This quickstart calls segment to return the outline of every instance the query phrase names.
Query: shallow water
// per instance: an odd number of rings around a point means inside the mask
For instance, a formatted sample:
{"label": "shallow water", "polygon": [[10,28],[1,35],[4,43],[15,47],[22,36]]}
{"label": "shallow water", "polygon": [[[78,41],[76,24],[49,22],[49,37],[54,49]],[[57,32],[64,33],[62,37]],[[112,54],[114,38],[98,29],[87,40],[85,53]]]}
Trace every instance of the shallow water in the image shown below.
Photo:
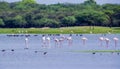
{"label": "shallow water", "polygon": [[[73,41],[71,45],[70,45],[66,39],[60,44],[60,43],[57,45],[55,45],[54,37],[59,38],[61,37],[57,35],[53,35],[49,36],[51,38],[50,43],[50,47],[52,48],[45,48],[41,47],[45,44],[42,43],[42,36],[41,34],[37,35],[37,36],[33,34],[28,37],[28,43],[29,49],[27,50],[23,49],[26,47],[25,44],[25,36],[17,36],[19,37],[8,36],[5,34],[1,34],[0,37],[0,69],[119,69],[120,67],[120,55],[116,53],[98,53],[92,54],[92,52],[87,53],[73,52],[71,51],[89,50],[119,50],[120,48],[120,40],[119,40],[117,44],[117,47],[115,47],[115,44],[113,38],[116,37],[120,38],[120,34],[108,34],[104,36],[100,34],[84,34],[81,36],[80,34],[76,35],[76,34],[71,35]],[[102,36],[110,39],[110,41],[107,48],[106,46],[106,42],[104,41],[102,42],[102,46],[99,39],[98,38]],[[85,45],[83,45],[81,38],[85,36],[87,39]],[[64,34],[65,37],[67,37],[70,35],[68,34]],[[45,52],[47,52],[46,56],[42,54]],[[5,52],[1,52],[4,48]],[[11,49],[14,49],[14,51],[11,51]],[[48,46],[48,43],[45,45]],[[34,52],[37,51],[37,53]],[[47,34],[46,37],[48,36]]]}

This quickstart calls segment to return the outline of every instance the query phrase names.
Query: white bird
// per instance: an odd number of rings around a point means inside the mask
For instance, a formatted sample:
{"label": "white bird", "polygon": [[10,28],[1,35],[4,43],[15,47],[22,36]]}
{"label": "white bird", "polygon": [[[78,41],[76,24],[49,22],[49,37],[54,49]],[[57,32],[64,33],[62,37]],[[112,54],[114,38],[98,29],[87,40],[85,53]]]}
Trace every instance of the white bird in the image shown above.
{"label": "white bird", "polygon": [[67,40],[72,40],[72,37],[67,37]]}
{"label": "white bird", "polygon": [[43,43],[44,41],[45,43],[46,38],[44,35],[42,38]]}
{"label": "white bird", "polygon": [[25,44],[26,48],[24,49],[28,49],[28,38],[25,38]]}
{"label": "white bird", "polygon": [[60,47],[61,46],[63,45],[63,42],[65,38],[59,38]]}
{"label": "white bird", "polygon": [[68,44],[70,47],[72,44],[72,37],[70,35],[68,38],[67,36]]}
{"label": "white bird", "polygon": [[105,38],[105,41],[110,41],[110,39],[109,38]]}
{"label": "white bird", "polygon": [[58,46],[59,44],[59,38],[58,40],[55,36],[54,40],[55,42],[55,46]]}
{"label": "white bird", "polygon": [[84,46],[86,41],[87,40],[89,40],[85,37],[80,38],[82,39],[83,43]]}
{"label": "white bird", "polygon": [[115,48],[117,45],[117,41],[120,40],[116,37],[113,38],[113,39],[115,42]]}
{"label": "white bird", "polygon": [[65,36],[61,34],[60,37],[61,39],[65,39],[66,37]]}
{"label": "white bird", "polygon": [[99,37],[100,43],[101,41],[100,45],[102,46],[102,41],[106,40],[105,39],[104,37]]}
{"label": "white bird", "polygon": [[105,38],[106,44],[108,48],[108,45],[110,41],[110,39],[109,38]]}
{"label": "white bird", "polygon": [[50,48],[50,39],[51,41],[50,37],[47,37],[46,39],[48,47]]}
{"label": "white bird", "polygon": [[120,40],[116,37],[112,38],[116,41]]}
{"label": "white bird", "polygon": [[41,46],[46,47],[46,37],[44,35],[42,38],[42,43],[43,45]]}
{"label": "white bird", "polygon": [[102,41],[106,39],[104,37],[100,37],[98,38]]}

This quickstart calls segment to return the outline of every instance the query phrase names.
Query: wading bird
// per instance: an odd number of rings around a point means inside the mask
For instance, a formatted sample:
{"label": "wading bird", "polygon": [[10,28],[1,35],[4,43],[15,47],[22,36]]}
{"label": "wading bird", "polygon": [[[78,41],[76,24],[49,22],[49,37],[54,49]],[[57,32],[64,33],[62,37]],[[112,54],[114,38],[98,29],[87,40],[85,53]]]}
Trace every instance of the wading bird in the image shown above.
{"label": "wading bird", "polygon": [[119,39],[116,37],[113,38],[113,39],[115,43],[115,48],[117,45],[117,43]]}
{"label": "wading bird", "polygon": [[60,42],[59,39],[55,37],[54,39],[55,43],[55,47],[59,46],[60,48],[59,43]]}
{"label": "wading bird", "polygon": [[46,37],[44,36],[42,36],[42,47],[46,47]]}
{"label": "wading bird", "polygon": [[72,44],[72,37],[70,35],[68,38],[67,36],[68,44],[70,47]]}
{"label": "wading bird", "polygon": [[50,39],[51,41],[50,37],[47,37],[46,39],[46,43],[48,48],[51,48],[50,43]]}
{"label": "wading bird", "polygon": [[86,44],[86,40],[89,40],[85,37],[80,38],[82,39],[83,43],[84,46]]}
{"label": "wading bird", "polygon": [[25,44],[26,48],[24,49],[28,49],[28,38],[26,36],[25,40]]}
{"label": "wading bird", "polygon": [[104,37],[99,37],[100,43],[101,47],[102,45],[102,44],[105,39]]}
{"label": "wading bird", "polygon": [[108,47],[110,40],[109,38],[105,38],[106,44],[107,48]]}

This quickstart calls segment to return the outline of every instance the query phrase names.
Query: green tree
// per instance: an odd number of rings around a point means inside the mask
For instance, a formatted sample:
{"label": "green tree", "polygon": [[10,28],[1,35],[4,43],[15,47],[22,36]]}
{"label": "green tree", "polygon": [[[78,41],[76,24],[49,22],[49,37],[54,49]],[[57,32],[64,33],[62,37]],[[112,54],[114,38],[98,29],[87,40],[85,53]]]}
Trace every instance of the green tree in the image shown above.
{"label": "green tree", "polygon": [[76,16],[77,21],[77,25],[89,25],[90,27],[90,29],[92,29],[92,25],[94,30],[94,25],[108,25],[108,16],[103,13],[103,12],[91,10],[87,11],[89,10],[85,10],[81,12]]}
{"label": "green tree", "polygon": [[71,4],[67,3],[61,4],[60,3],[56,4],[44,5],[46,4],[40,4],[36,3],[36,0],[22,0],[18,2],[9,3],[4,1],[0,1],[0,17],[4,23],[5,24],[4,27],[51,27],[68,26],[77,26],[86,25],[91,27],[92,28],[95,26],[93,25],[100,26],[111,26],[109,27],[116,26],[120,26],[120,4],[107,4],[101,5],[97,4],[95,0],[85,0],[84,3],[78,4]]}
{"label": "green tree", "polygon": [[96,3],[96,1],[94,0],[87,0],[83,3],[86,5],[95,5]]}
{"label": "green tree", "polygon": [[43,27],[55,27],[53,28],[58,27],[59,27],[59,22],[53,19],[43,18],[42,19],[41,18],[39,22],[43,24]]}
{"label": "green tree", "polygon": [[110,28],[113,26],[115,25],[113,24],[117,25],[117,22],[119,27],[119,18],[116,16],[119,16],[120,12],[120,5],[114,4],[106,4],[102,6],[104,10],[104,13],[108,15],[109,17],[110,26],[109,24]]}
{"label": "green tree", "polygon": [[76,18],[73,16],[66,16],[68,17],[64,17],[62,21],[62,26],[74,26],[76,21]]}
{"label": "green tree", "polygon": [[5,25],[3,20],[0,18],[0,27],[3,27]]}
{"label": "green tree", "polygon": [[108,14],[109,20],[109,24],[110,22],[109,27],[111,28],[113,24],[113,16],[114,12],[109,10],[105,10],[104,12],[107,16]]}
{"label": "green tree", "polygon": [[22,16],[18,15],[14,17],[9,17],[5,19],[5,26],[11,28],[19,28],[17,27],[21,28],[26,26],[26,22],[24,18]]}
{"label": "green tree", "polygon": [[13,18],[15,26],[18,27],[25,27],[26,25],[26,21],[22,16],[18,15],[15,17],[14,16],[14,20]]}
{"label": "green tree", "polygon": [[25,4],[36,4],[36,0],[22,0],[22,3]]}
{"label": "green tree", "polygon": [[5,2],[0,2],[0,11],[6,11],[10,10],[10,8],[9,3]]}
{"label": "green tree", "polygon": [[11,5],[13,6],[14,5],[15,10],[16,9],[19,9],[19,11],[24,11],[29,10],[27,11],[34,9],[36,9],[34,8],[38,6],[38,3],[37,5],[36,0],[23,0],[21,1]]}

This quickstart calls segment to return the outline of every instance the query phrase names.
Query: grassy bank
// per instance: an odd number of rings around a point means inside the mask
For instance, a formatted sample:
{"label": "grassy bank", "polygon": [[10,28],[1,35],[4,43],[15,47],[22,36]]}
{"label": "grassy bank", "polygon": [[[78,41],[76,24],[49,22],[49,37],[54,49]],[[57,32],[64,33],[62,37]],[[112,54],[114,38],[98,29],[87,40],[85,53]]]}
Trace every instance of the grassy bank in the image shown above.
{"label": "grassy bank", "polygon": [[116,52],[120,52],[120,50],[85,50],[83,51],[79,50],[77,51],[70,51],[70,52],[83,53],[89,53],[93,52],[102,53],[106,53],[113,52],[111,53]]}
{"label": "grassy bank", "polygon": [[66,34],[73,34],[71,33],[76,34],[89,34],[90,33],[97,34],[104,33],[102,34],[111,33],[115,34],[120,33],[120,27],[111,27],[113,28],[105,27],[93,27],[95,28],[91,30],[89,26],[83,26],[81,27],[69,27],[55,28],[0,28],[0,34],[17,34],[22,33],[37,34],[61,34],[59,33]]}

